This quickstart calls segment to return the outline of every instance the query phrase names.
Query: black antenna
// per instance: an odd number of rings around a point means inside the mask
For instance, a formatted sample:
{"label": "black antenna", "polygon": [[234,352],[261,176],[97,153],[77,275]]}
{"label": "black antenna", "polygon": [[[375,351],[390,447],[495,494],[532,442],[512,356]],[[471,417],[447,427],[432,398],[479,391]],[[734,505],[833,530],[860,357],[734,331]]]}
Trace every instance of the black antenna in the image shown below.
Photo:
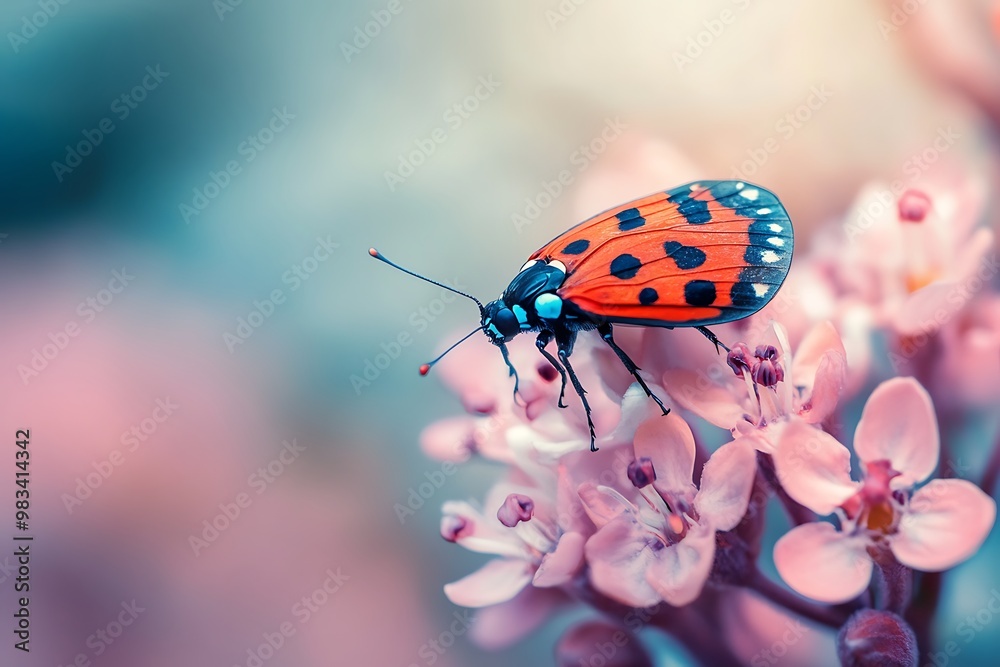
{"label": "black antenna", "polygon": [[403,272],[422,280],[468,298],[475,302],[479,307],[480,311],[484,310],[483,304],[476,298],[468,294],[426,277],[404,268],[389,260],[375,248],[370,248],[368,252],[373,257]]}
{"label": "black antenna", "polygon": [[436,358],[431,362],[421,365],[419,369],[420,375],[425,376],[430,371],[431,367],[437,363],[447,354],[463,342],[479,331],[483,330],[483,327],[478,327],[453,344]]}

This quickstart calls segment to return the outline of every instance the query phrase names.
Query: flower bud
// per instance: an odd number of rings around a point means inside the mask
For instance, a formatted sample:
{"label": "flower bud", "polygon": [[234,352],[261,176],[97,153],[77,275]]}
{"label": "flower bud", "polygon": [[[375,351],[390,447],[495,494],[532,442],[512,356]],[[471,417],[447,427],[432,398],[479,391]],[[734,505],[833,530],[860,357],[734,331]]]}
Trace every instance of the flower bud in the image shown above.
{"label": "flower bud", "polygon": [[533,501],[530,497],[520,494],[513,493],[508,495],[505,501],[497,511],[497,518],[505,526],[512,528],[522,521],[527,521],[531,519],[533,515],[534,505]]}
{"label": "flower bud", "polygon": [[755,383],[762,386],[772,387],[784,379],[783,367],[777,361],[763,360],[754,366],[752,373],[752,377]]}
{"label": "flower bud", "polygon": [[899,219],[903,222],[918,223],[923,221],[932,207],[932,203],[930,197],[920,190],[909,189],[902,193],[897,202]]}
{"label": "flower bud", "polygon": [[444,515],[441,520],[440,528],[441,536],[447,541],[454,543],[460,538],[471,532],[472,528],[472,523],[464,518],[456,515]]}
{"label": "flower bud", "polygon": [[735,376],[742,377],[744,371],[749,372],[751,368],[749,347],[744,343],[737,343],[727,354],[727,363],[734,372]]}
{"label": "flower bud", "polygon": [[643,488],[656,480],[656,476],[651,459],[647,457],[643,457],[633,461],[628,465],[627,474],[630,481],[638,488]]}
{"label": "flower bud", "polygon": [[916,667],[918,663],[918,650],[915,636],[912,630],[904,620],[894,613],[869,609],[864,609],[854,614],[840,630],[837,637],[837,651],[843,667]]}
{"label": "flower bud", "polygon": [[601,665],[605,667],[652,667],[652,661],[636,636],[624,627],[603,621],[587,621],[579,624],[568,630],[558,642],[555,652],[555,663],[557,667],[579,667],[583,665]]}
{"label": "flower bud", "polygon": [[761,361],[775,361],[779,355],[778,356],[778,351],[774,345],[760,345],[755,349],[754,356]]}

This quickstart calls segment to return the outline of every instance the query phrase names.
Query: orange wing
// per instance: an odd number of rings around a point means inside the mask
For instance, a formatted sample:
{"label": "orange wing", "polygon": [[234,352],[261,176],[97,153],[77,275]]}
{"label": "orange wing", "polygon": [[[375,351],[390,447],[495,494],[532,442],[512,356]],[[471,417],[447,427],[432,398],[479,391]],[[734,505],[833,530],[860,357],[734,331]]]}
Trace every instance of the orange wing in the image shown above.
{"label": "orange wing", "polygon": [[753,314],[772,299],[788,273],[793,251],[793,230],[787,212],[773,192],[741,181],[700,181],[635,200],[598,215],[565,232],[532,255],[531,259],[560,261],[567,266],[567,276],[557,294],[584,314],[606,321],[657,326],[698,326],[738,320]]}

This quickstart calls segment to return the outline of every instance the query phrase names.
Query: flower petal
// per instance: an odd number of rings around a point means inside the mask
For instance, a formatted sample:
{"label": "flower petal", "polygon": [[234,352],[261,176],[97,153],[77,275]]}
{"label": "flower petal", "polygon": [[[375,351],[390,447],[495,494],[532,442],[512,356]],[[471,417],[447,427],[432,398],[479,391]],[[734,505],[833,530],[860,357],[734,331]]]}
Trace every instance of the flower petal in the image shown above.
{"label": "flower petal", "polygon": [[635,506],[617,491],[609,487],[596,485],[592,482],[585,482],[579,486],[577,491],[587,515],[596,526],[602,527],[610,522],[628,510],[636,510]]}
{"label": "flower petal", "polygon": [[804,337],[796,350],[791,371],[793,385],[801,387],[811,388],[816,380],[819,368],[824,357],[830,352],[838,353],[846,359],[846,352],[842,341],[837,331],[831,322],[825,321],[814,326]]}
{"label": "flower petal", "polygon": [[554,551],[544,556],[533,578],[533,585],[540,587],[558,586],[568,582],[581,569],[584,559],[584,546],[586,539],[582,534],[575,532],[570,532],[562,535]]}
{"label": "flower petal", "polygon": [[724,386],[713,383],[705,376],[694,371],[682,369],[673,369],[665,372],[663,378],[664,386],[671,397],[680,405],[720,428],[731,429],[742,419],[746,410],[736,398],[736,394]]}
{"label": "flower petal", "polygon": [[510,601],[481,609],[476,612],[474,619],[459,616],[458,620],[466,624],[471,621],[470,638],[479,646],[488,650],[498,650],[516,643],[543,624],[559,606],[567,602],[565,595],[557,589],[539,589],[528,586]]}
{"label": "flower petal", "polygon": [[443,461],[463,462],[469,459],[471,452],[476,448],[476,431],[479,424],[479,419],[466,415],[449,418],[436,421],[424,428],[419,438],[421,447],[428,456]]}
{"label": "flower petal", "polygon": [[892,480],[891,486],[895,489],[907,488],[931,475],[937,465],[940,445],[937,421],[929,394],[914,378],[892,378],[876,387],[866,403],[855,434],[855,451],[864,463],[887,459],[894,470],[902,474]]}
{"label": "flower petal", "polygon": [[968,480],[942,479],[932,481],[914,493],[890,544],[893,552],[902,564],[923,571],[940,571],[950,568],[972,556],[980,547],[993,527],[996,515],[996,502]]}
{"label": "flower petal", "polygon": [[467,607],[481,607],[496,604],[510,600],[529,584],[532,578],[533,568],[526,560],[501,558],[492,560],[478,570],[457,581],[444,586],[445,595],[455,604]]}
{"label": "flower petal", "polygon": [[714,558],[715,548],[715,531],[712,526],[703,524],[693,524],[684,538],[679,542],[653,552],[654,557],[646,574],[646,580],[666,602],[674,606],[682,606],[691,603],[699,596],[710,573]]}
{"label": "flower petal", "polygon": [[781,577],[790,587],[801,594],[816,600],[829,603],[838,603],[851,600],[864,591],[870,581],[873,565],[867,553],[867,540],[862,537],[853,537],[840,532],[831,523],[806,523],[796,527],[779,539],[774,548],[774,562]]}
{"label": "flower petal", "polygon": [[834,412],[846,382],[847,374],[847,365],[845,353],[829,350],[822,356],[817,367],[811,395],[806,405],[800,415],[805,422],[812,424],[819,424]]}
{"label": "flower petal", "polygon": [[690,428],[684,420],[672,413],[667,415],[657,414],[640,425],[636,432],[634,442],[634,451],[636,459],[647,457],[651,460],[656,476],[655,487],[669,491],[688,490],[693,486],[692,477],[695,459],[695,442]]}
{"label": "flower petal", "polygon": [[656,539],[639,526],[630,514],[620,516],[603,527],[587,541],[585,549],[587,561],[590,566],[590,577],[593,584],[600,592],[621,603],[635,607],[648,607],[661,601],[661,597],[647,581],[646,573],[655,558],[652,546]]}
{"label": "flower petal", "polygon": [[797,419],[792,419],[782,432],[774,457],[774,461],[778,480],[793,499],[821,515],[830,514],[856,492],[860,484],[850,479],[850,451],[831,436]]}
{"label": "flower petal", "polygon": [[746,512],[757,468],[755,450],[742,438],[724,445],[714,452],[704,467],[701,479],[701,487],[694,500],[694,504],[702,520],[710,522],[716,531],[729,531],[738,524]]}

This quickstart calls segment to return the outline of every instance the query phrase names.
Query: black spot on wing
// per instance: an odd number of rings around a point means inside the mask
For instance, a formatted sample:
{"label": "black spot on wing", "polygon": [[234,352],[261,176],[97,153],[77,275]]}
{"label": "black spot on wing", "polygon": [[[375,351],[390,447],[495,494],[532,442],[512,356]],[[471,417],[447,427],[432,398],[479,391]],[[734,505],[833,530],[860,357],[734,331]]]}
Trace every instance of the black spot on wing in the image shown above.
{"label": "black spot on wing", "polygon": [[696,268],[700,266],[706,261],[707,257],[704,251],[699,248],[692,246],[686,246],[676,241],[669,241],[664,243],[664,249],[668,257],[674,260],[678,268],[686,270]]}
{"label": "black spot on wing", "polygon": [[639,302],[643,305],[649,305],[656,302],[658,300],[659,296],[655,289],[647,287],[641,290],[639,294]]}
{"label": "black spot on wing", "polygon": [[708,210],[708,202],[695,199],[689,199],[678,206],[678,210],[684,217],[689,224],[703,224],[710,221],[712,218],[711,214]]}
{"label": "black spot on wing", "polygon": [[574,255],[578,255],[584,252],[589,248],[590,244],[589,240],[583,239],[578,239],[568,244],[562,251],[563,254]]}
{"label": "black spot on wing", "polygon": [[707,306],[712,304],[715,300],[717,295],[716,291],[716,287],[713,282],[705,280],[692,280],[687,283],[684,288],[685,301],[692,306]]}
{"label": "black spot on wing", "polygon": [[638,208],[632,208],[619,212],[616,216],[619,221],[619,231],[629,231],[643,226],[646,221],[639,213]]}
{"label": "black spot on wing", "polygon": [[692,193],[700,190],[691,191],[691,184],[687,184],[673,189],[666,192],[668,201],[678,206],[678,211],[685,219],[690,224],[703,224],[711,220],[711,215],[709,211],[707,202],[692,198]]}
{"label": "black spot on wing", "polygon": [[739,282],[733,284],[730,291],[730,295],[733,307],[741,309],[756,310],[761,304],[762,299],[758,297],[752,283],[741,279]]}
{"label": "black spot on wing", "polygon": [[621,279],[626,280],[634,278],[641,266],[640,260],[633,256],[628,254],[622,254],[615,258],[610,265],[610,274]]}

